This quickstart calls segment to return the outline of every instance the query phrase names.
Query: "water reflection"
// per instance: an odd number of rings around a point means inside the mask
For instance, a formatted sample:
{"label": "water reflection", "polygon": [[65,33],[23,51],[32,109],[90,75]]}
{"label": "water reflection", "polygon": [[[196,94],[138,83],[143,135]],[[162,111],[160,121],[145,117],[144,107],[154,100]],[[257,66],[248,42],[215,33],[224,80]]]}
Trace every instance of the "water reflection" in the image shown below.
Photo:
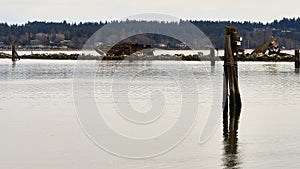
{"label": "water reflection", "polygon": [[13,71],[16,66],[16,61],[12,61],[12,67]]}
{"label": "water reflection", "polygon": [[223,144],[224,148],[223,149],[223,155],[222,159],[223,163],[223,168],[230,169],[234,169],[241,168],[242,160],[241,162],[240,153],[238,147],[238,126],[240,115],[241,110],[238,110],[235,117],[231,112],[229,122],[229,127],[228,124],[228,117],[227,112],[224,111],[223,116],[223,135],[224,139]]}
{"label": "water reflection", "polygon": [[223,144],[224,148],[223,157],[223,167],[227,169],[237,168],[241,168],[240,164],[241,165],[242,164],[241,161],[239,152],[238,148],[238,144],[237,131],[230,131],[228,137],[229,138],[224,138]]}
{"label": "water reflection", "polygon": [[215,66],[211,66],[211,73],[215,73],[215,68],[216,70]]}
{"label": "water reflection", "polygon": [[278,69],[277,64],[263,64],[263,66],[265,69],[265,71],[273,75],[277,73],[278,71]]}

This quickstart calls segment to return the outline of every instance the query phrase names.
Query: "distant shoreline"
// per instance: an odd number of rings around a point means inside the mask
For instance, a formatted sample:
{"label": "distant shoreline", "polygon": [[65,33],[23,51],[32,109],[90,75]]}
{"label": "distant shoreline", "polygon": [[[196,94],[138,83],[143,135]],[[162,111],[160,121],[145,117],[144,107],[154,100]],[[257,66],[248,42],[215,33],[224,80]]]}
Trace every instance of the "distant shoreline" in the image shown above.
{"label": "distant shoreline", "polygon": [[[103,56],[105,57],[91,55],[71,54],[59,53],[55,53],[57,54],[39,54],[19,55],[20,59],[39,59],[60,60],[137,60],[135,61],[142,60],[161,60],[194,61],[210,61],[210,56],[208,55],[201,56],[195,55],[187,55],[179,54],[173,55],[143,56],[125,56],[127,55],[119,56]],[[294,56],[292,55],[283,55],[285,56],[274,55],[270,56],[266,55],[255,56],[247,54],[239,57],[238,61],[256,61],[277,62],[293,62],[294,60]],[[6,53],[0,52],[0,59],[10,59],[12,56]],[[223,60],[224,56],[221,56],[216,58],[216,60]]]}

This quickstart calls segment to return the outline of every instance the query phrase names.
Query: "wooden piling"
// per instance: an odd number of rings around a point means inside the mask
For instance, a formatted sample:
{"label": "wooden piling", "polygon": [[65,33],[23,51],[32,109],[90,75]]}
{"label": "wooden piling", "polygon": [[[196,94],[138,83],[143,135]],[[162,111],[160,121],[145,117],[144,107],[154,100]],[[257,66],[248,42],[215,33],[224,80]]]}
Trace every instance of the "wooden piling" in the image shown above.
{"label": "wooden piling", "polygon": [[[224,69],[224,74],[223,99],[223,123],[224,127],[223,131],[225,132],[228,131],[228,128],[229,127],[229,131],[235,131],[236,128],[237,130],[237,123],[240,115],[241,105],[242,107],[238,81],[238,67],[237,63],[238,57],[238,48],[236,34],[236,29],[233,27],[226,27],[225,32],[225,46]],[[229,104],[230,118],[230,122],[229,126],[227,127],[224,125],[228,124],[228,106],[228,93],[228,89],[229,91]],[[224,136],[228,134],[224,133],[223,132]]]}
{"label": "wooden piling", "polygon": [[210,49],[210,54],[211,66],[215,66],[215,49],[213,48]]}
{"label": "wooden piling", "polygon": [[129,55],[132,55],[133,53],[133,49],[131,44],[130,43],[129,50]]}
{"label": "wooden piling", "polygon": [[[227,139],[228,135],[228,103],[229,105],[228,98],[229,94],[228,93],[228,65],[227,67],[228,60],[227,53],[226,55],[227,51],[226,44],[229,42],[226,42],[226,36],[225,39],[225,47],[224,60],[224,64],[223,83],[223,133],[224,139]],[[225,35],[225,37],[227,33],[227,29]]]}
{"label": "wooden piling", "polygon": [[299,73],[299,69],[300,61],[299,49],[295,50],[295,69],[296,73]]}
{"label": "wooden piling", "polygon": [[133,60],[133,54],[132,56],[133,52],[133,48],[131,44],[130,43],[129,50],[129,54],[128,59],[131,63]]}
{"label": "wooden piling", "polygon": [[[228,136],[228,85],[227,70],[227,66],[225,66],[225,64],[224,65],[223,82],[223,134],[224,138],[227,138]],[[225,63],[227,63],[226,57],[224,57],[224,63]]]}
{"label": "wooden piling", "polygon": [[18,55],[15,48],[15,45],[12,45],[12,61],[14,62],[18,59]]}

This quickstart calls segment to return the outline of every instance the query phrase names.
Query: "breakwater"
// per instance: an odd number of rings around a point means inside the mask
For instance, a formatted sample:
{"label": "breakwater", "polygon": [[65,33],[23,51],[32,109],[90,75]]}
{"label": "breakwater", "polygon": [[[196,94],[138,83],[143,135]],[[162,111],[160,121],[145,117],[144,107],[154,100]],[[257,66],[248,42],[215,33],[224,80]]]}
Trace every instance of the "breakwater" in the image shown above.
{"label": "breakwater", "polygon": [[[20,59],[45,59],[66,60],[76,60],[80,59],[89,60],[127,60],[125,59],[134,60],[174,60],[195,61],[207,61],[211,60],[210,55],[201,55],[203,56],[195,55],[186,55],[182,54],[168,55],[160,55],[154,56],[156,55],[130,56],[126,55],[116,56],[97,56],[89,54],[87,55],[82,55],[77,53],[71,54],[59,53],[55,53],[57,54],[34,54],[20,55]],[[240,55],[238,59],[240,61],[264,61],[285,62],[293,62],[294,60],[294,55],[257,55],[243,54],[245,55]],[[11,58],[11,55],[6,53],[0,52],[0,58],[2,59],[7,58]],[[218,56],[220,57],[216,57],[216,60],[223,60],[225,56]]]}

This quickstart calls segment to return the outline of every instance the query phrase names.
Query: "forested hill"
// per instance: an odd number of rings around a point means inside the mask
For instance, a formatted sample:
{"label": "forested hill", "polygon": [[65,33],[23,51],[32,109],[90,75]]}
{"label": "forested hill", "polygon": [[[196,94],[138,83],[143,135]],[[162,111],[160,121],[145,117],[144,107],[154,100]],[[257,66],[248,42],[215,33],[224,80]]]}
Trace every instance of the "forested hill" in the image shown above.
{"label": "forested hill", "polygon": [[237,27],[238,34],[240,34],[243,38],[243,48],[255,48],[258,46],[271,39],[272,37],[277,39],[280,46],[289,49],[294,49],[300,47],[300,18],[295,19],[295,18],[291,19],[285,18],[279,21],[275,20],[271,23],[263,24],[264,23],[242,22],[225,22],[219,21],[221,22],[205,21],[190,21],[195,25],[201,29],[211,40],[215,46],[219,48],[223,48],[224,42],[224,27],[231,25]]}
{"label": "forested hill", "polygon": [[25,24],[21,25],[9,25],[5,23],[0,23],[0,42],[3,42],[4,45],[8,45],[12,44],[25,46],[32,45],[60,45],[60,42],[67,40],[72,40],[72,48],[80,49],[82,46],[93,33],[106,24],[101,22],[99,23],[88,23],[70,24],[65,21],[60,23],[48,22],[29,22]]}
{"label": "forested hill", "polygon": [[[102,22],[96,23],[68,23],[65,21],[60,23],[50,22],[31,22],[21,25],[9,25],[6,23],[0,23],[0,47],[3,48],[12,44],[25,47],[26,46],[34,45],[51,46],[62,46],[66,41],[68,48],[80,49],[82,46],[91,35],[107,23]],[[236,26],[239,34],[243,37],[243,48],[254,48],[267,41],[273,37],[277,39],[280,46],[290,49],[300,48],[300,18],[294,19],[285,18],[279,21],[275,20],[271,23],[263,24],[264,23],[244,22],[216,21],[189,21],[192,23],[203,31],[210,39],[216,48],[223,48],[224,42],[224,26]],[[162,42],[162,39],[158,39],[157,42]],[[165,22],[160,24],[166,24]]]}

